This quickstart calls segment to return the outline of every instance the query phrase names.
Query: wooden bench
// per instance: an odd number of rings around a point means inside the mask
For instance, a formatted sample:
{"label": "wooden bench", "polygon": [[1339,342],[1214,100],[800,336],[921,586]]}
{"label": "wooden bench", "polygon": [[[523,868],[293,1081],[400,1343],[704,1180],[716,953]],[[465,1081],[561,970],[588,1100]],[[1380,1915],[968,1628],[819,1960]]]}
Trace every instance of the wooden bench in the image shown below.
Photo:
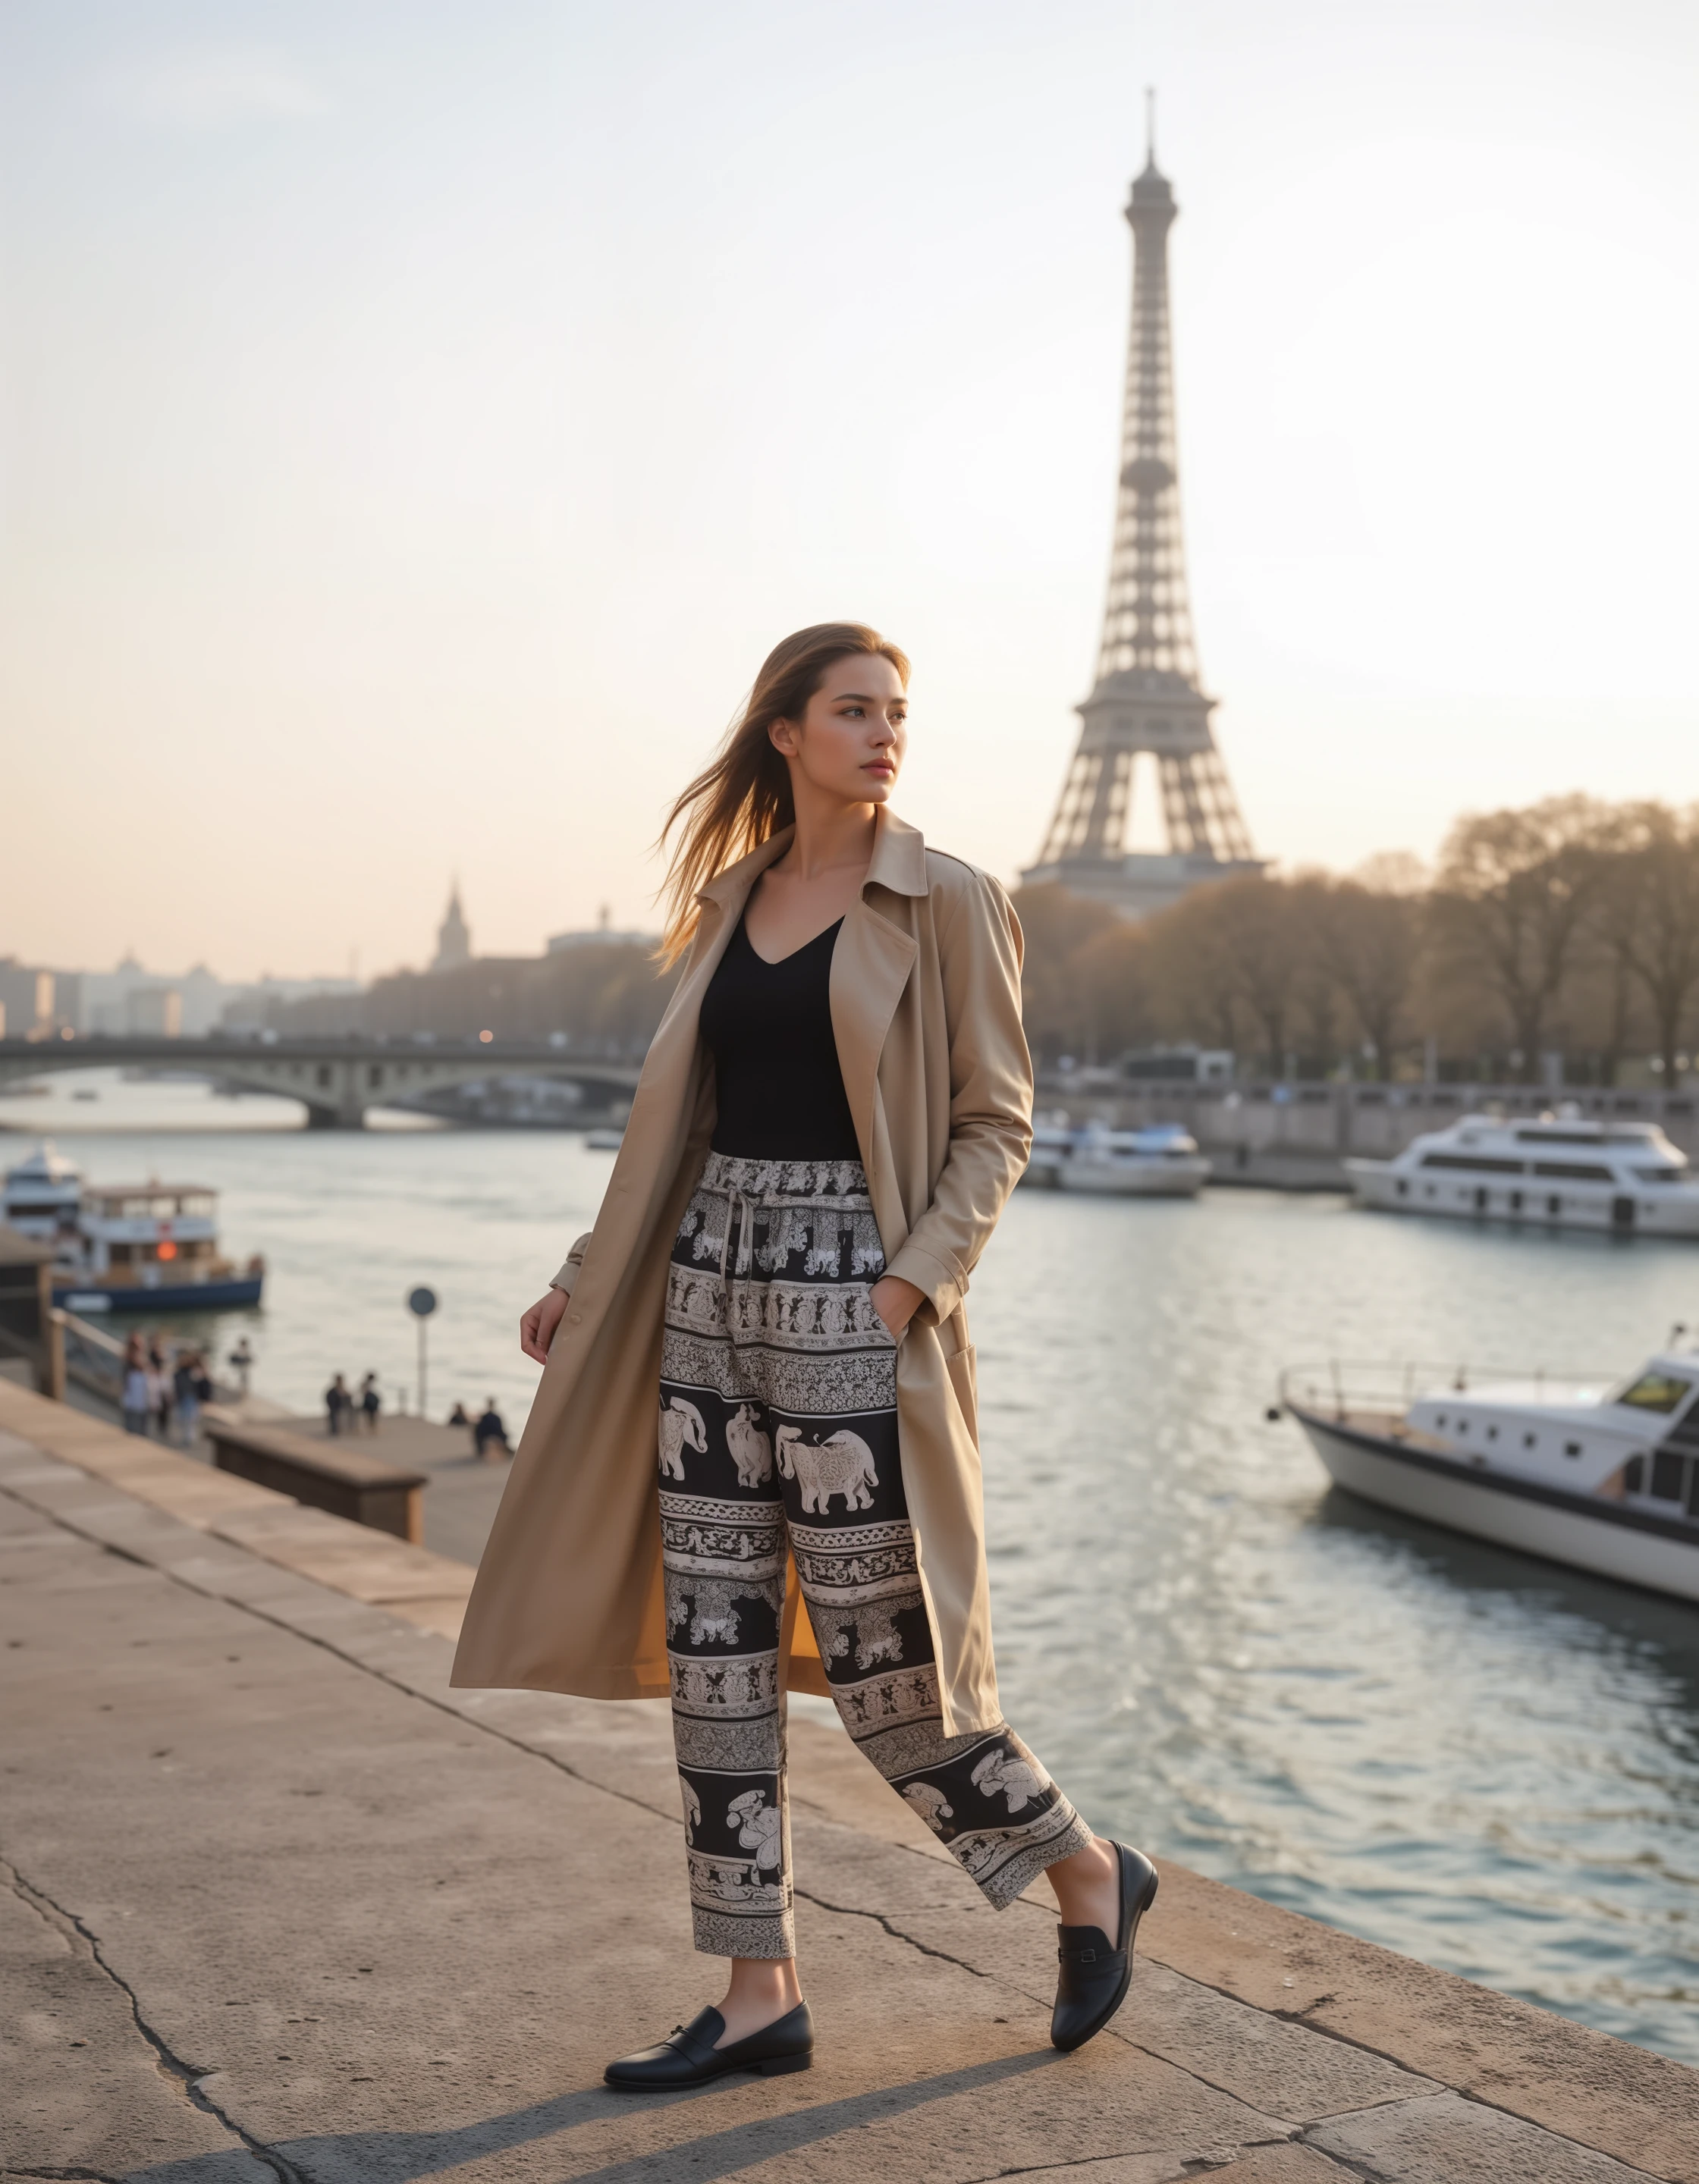
{"label": "wooden bench", "polygon": [[203,1414],[203,1431],[211,1445],[215,1468],[288,1496],[303,1503],[418,1545],[422,1543],[422,1491],[428,1482],[424,1474],[402,1469],[373,1457],[279,1428],[236,1422],[210,1405]]}

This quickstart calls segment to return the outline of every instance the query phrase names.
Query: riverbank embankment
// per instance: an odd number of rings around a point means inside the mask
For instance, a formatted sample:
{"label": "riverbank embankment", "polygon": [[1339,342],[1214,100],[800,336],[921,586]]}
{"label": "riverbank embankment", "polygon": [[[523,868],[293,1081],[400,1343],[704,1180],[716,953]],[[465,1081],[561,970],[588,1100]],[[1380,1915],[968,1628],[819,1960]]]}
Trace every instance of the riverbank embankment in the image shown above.
{"label": "riverbank embankment", "polygon": [[1467,1113],[1493,1112],[1530,1117],[1563,1105],[1586,1122],[1655,1123],[1690,1159],[1699,1160],[1699,1097],[1691,1093],[1611,1088],[1413,1083],[1385,1084],[1342,1081],[1251,1080],[1190,1082],[1132,1078],[1110,1067],[1044,1072],[1038,1093],[1040,1109],[1064,1109],[1074,1121],[1102,1120],[1120,1129],[1177,1122],[1189,1129],[1213,1164],[1213,1184],[1297,1191],[1348,1190],[1348,1158],[1391,1159],[1420,1134],[1447,1128]]}
{"label": "riverbank embankment", "polygon": [[1111,2030],[1074,2058],[1047,2046],[1055,1930],[1039,1889],[998,1919],[834,1730],[799,1721],[793,1735],[801,1927],[822,2039],[812,2073],[637,2104],[602,2088],[605,2057],[655,2036],[709,1996],[714,1972],[688,1947],[677,1786],[663,1709],[448,1688],[450,1643],[471,1573],[465,1565],[300,1506],[11,1385],[0,1384],[0,1551],[8,1724],[0,1847],[7,1966],[0,2175],[80,2175],[201,2184],[456,2176],[482,2184],[527,2177],[975,2180],[1026,2173],[1095,2184],[1148,2184],[1210,2172],[1236,2184],[1308,2184],[1368,2176],[1397,2184],[1624,2184],[1634,2177],[1699,2181],[1699,2073],[1166,1865],[1132,1997]]}

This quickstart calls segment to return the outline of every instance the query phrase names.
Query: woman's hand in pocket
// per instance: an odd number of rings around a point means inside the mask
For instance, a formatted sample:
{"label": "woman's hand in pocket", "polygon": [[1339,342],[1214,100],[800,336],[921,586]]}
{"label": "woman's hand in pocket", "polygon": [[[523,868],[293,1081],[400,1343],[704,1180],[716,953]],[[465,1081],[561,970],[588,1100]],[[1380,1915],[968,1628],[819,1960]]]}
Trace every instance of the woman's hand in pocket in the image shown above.
{"label": "woman's hand in pocket", "polygon": [[872,1284],[869,1293],[873,1309],[894,1340],[900,1341],[914,1314],[925,1301],[925,1293],[912,1284],[901,1278],[886,1275]]}
{"label": "woman's hand in pocket", "polygon": [[569,1299],[565,1292],[551,1287],[522,1317],[521,1323],[521,1345],[523,1354],[540,1364],[545,1364],[554,1333],[565,1311]]}

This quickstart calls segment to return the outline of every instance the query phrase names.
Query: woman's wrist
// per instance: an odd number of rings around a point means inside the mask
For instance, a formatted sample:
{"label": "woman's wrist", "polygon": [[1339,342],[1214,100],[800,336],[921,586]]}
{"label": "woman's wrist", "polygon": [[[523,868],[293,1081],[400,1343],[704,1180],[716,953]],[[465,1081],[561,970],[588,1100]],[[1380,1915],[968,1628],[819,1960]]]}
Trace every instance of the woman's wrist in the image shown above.
{"label": "woman's wrist", "polygon": [[902,1277],[885,1274],[872,1284],[869,1295],[876,1312],[893,1335],[900,1337],[926,1299],[925,1292]]}

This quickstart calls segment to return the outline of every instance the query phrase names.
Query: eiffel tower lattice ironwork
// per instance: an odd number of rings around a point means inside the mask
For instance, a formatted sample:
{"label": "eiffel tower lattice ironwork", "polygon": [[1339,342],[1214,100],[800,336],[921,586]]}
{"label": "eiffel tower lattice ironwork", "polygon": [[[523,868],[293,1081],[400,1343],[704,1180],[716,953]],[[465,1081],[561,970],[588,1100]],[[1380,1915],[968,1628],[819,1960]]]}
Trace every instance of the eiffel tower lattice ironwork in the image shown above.
{"label": "eiffel tower lattice ironwork", "polygon": [[[1134,182],[1125,214],[1134,237],[1134,274],[1117,511],[1109,589],[1095,689],[1078,710],[1083,728],[1039,863],[1022,874],[1028,884],[1054,881],[1107,900],[1131,916],[1167,905],[1195,884],[1260,870],[1210,727],[1215,701],[1200,690],[1187,588],[1178,489],[1167,243],[1177,209],[1170,181],[1156,167],[1153,131],[1145,167]],[[1125,850],[1138,755],[1155,757],[1167,855],[1139,855]]]}

